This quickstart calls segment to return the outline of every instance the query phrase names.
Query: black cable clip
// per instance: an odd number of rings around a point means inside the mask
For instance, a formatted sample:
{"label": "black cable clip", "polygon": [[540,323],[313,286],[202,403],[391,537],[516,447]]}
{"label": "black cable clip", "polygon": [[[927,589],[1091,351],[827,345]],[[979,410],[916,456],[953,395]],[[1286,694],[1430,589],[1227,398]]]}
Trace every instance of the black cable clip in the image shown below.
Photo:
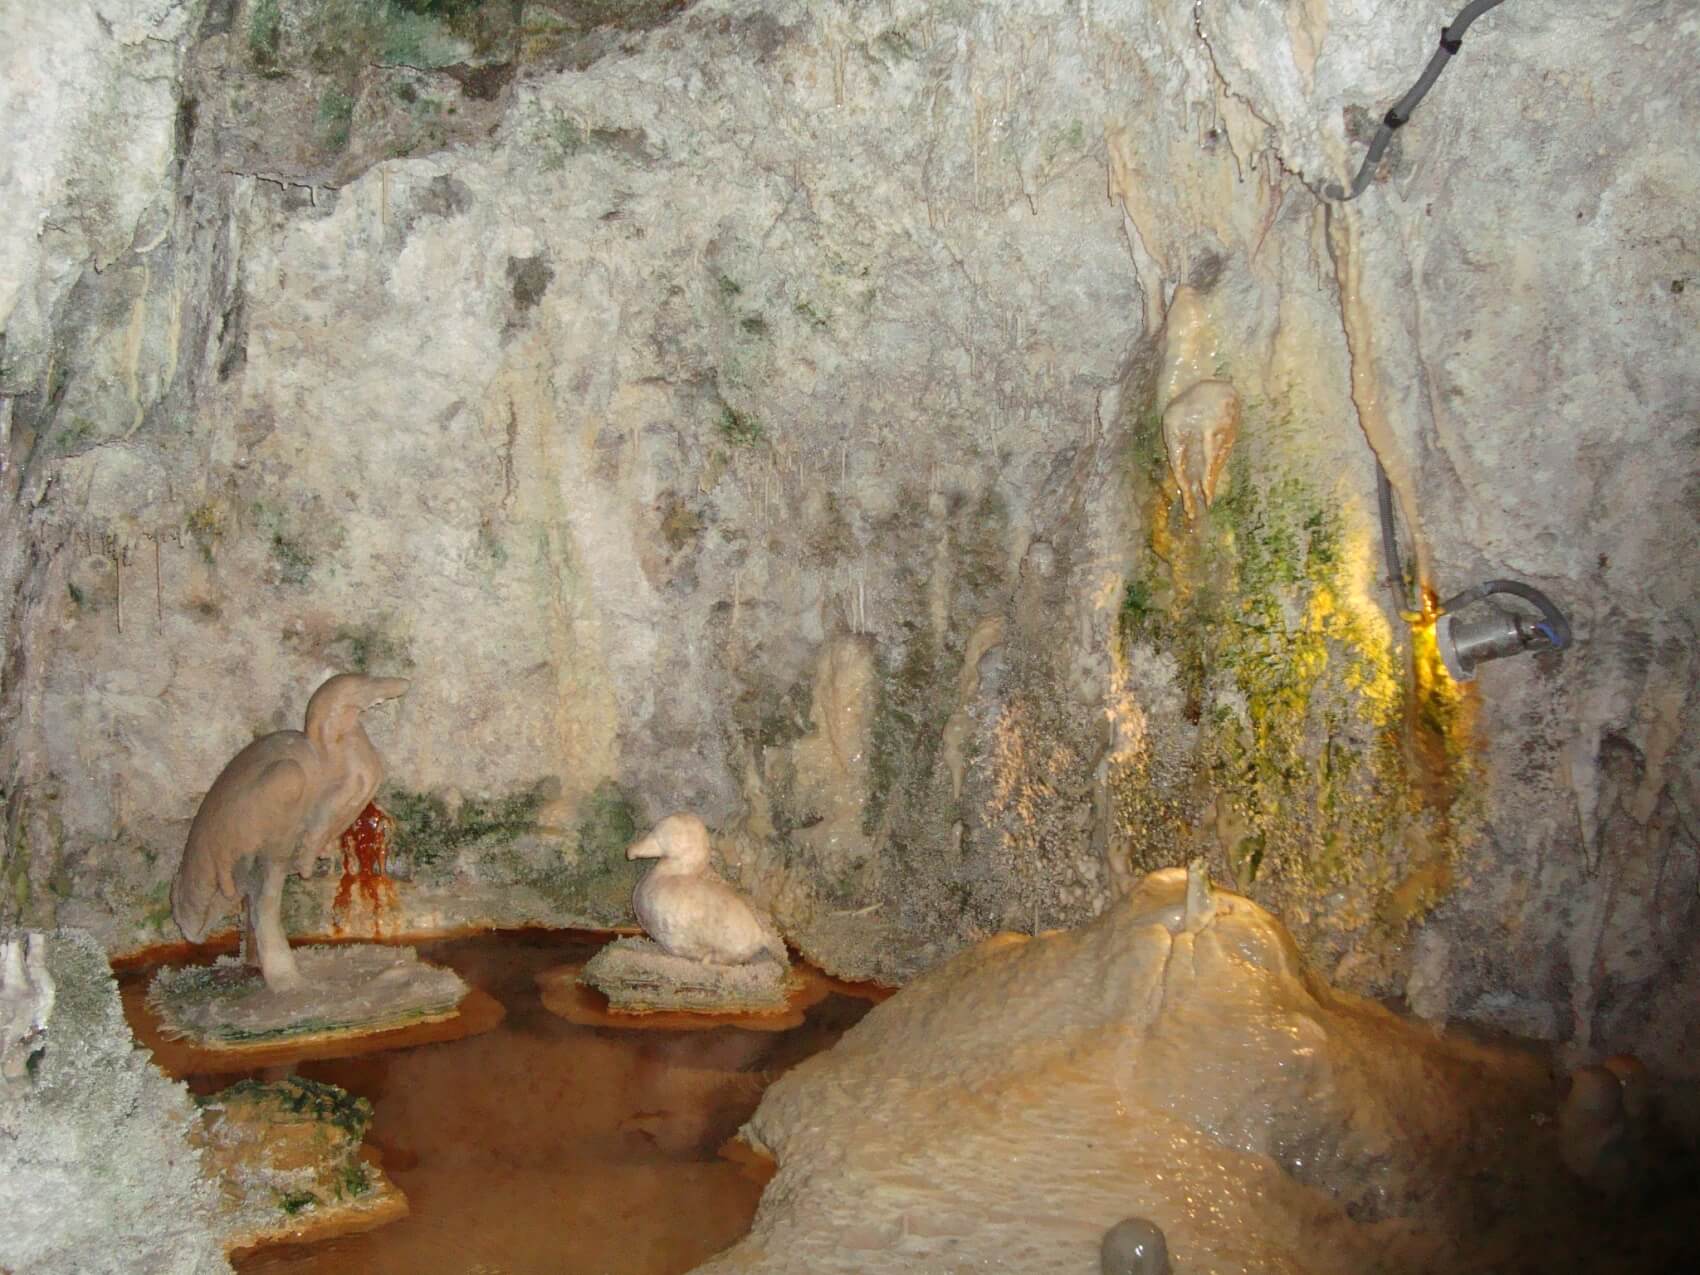
{"label": "black cable clip", "polygon": [[1456,37],[1452,36],[1450,27],[1443,27],[1440,39],[1440,47],[1449,55],[1456,55],[1462,47],[1462,34]]}
{"label": "black cable clip", "polygon": [[1396,107],[1389,109],[1383,119],[1385,126],[1391,130],[1397,130],[1408,122],[1408,116],[1400,116]]}

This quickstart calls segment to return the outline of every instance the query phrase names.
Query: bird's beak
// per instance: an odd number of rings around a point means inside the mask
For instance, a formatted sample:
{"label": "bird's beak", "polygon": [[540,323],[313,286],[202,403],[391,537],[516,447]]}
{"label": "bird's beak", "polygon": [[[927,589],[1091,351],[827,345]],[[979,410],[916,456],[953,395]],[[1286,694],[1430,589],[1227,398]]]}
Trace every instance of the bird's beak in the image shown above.
{"label": "bird's beak", "polygon": [[660,858],[665,857],[665,851],[656,835],[652,833],[627,847],[626,856],[629,861],[643,859]]}
{"label": "bird's beak", "polygon": [[368,707],[401,697],[411,688],[409,679],[394,678],[372,679],[369,691]]}

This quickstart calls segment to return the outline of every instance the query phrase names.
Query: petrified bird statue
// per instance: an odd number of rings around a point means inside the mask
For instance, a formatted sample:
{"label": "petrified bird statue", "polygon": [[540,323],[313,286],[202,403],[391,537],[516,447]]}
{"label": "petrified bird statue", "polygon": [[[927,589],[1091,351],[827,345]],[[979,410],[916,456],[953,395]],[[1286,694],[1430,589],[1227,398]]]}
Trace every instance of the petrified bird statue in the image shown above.
{"label": "petrified bird statue", "polygon": [[246,937],[249,960],[258,960],[267,988],[283,992],[299,985],[301,980],[280,917],[284,879],[291,873],[308,873],[318,857],[332,855],[339,837],[373,797],[384,775],[383,761],[360,724],[360,713],[374,705],[403,695],[409,687],[408,680],[343,674],[331,677],[315,691],[307,707],[304,732],[279,731],[254,740],[225,766],[203,799],[193,823],[171,892],[172,915],[188,941],[199,942],[240,892],[246,901]]}
{"label": "petrified bird statue", "polygon": [[708,830],[701,820],[693,815],[677,814],[663,819],[650,833],[627,849],[627,860],[652,859],[658,860],[637,885],[632,899],[638,921],[653,940],[671,955],[714,964],[745,964],[767,952],[783,965],[788,961],[785,946],[775,927],[743,895],[719,877],[711,865]]}

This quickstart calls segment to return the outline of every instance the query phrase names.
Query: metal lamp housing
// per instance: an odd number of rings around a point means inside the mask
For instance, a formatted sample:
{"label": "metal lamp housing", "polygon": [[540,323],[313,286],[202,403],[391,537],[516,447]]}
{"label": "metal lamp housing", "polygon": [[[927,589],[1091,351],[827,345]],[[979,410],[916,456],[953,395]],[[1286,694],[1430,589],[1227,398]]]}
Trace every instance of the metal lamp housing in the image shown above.
{"label": "metal lamp housing", "polygon": [[1466,682],[1474,679],[1477,667],[1486,661],[1520,653],[1534,646],[1547,646],[1543,636],[1531,622],[1520,616],[1494,609],[1478,619],[1464,620],[1449,612],[1440,616],[1435,623],[1437,646],[1445,669],[1455,681]]}

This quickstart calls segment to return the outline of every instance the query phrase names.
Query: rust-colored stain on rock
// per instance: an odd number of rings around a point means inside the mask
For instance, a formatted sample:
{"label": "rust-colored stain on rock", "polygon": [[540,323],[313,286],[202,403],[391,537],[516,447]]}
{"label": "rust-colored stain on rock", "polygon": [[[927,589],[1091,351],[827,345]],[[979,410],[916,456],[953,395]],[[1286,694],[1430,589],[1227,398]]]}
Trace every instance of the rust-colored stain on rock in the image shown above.
{"label": "rust-colored stain on rock", "polygon": [[398,901],[394,881],[387,875],[387,860],[394,818],[370,801],[342,835],[340,842],[343,859],[343,870],[333,905],[333,911],[338,932],[346,925],[356,896],[364,901],[371,914],[373,936],[382,936],[384,914],[395,907]]}

